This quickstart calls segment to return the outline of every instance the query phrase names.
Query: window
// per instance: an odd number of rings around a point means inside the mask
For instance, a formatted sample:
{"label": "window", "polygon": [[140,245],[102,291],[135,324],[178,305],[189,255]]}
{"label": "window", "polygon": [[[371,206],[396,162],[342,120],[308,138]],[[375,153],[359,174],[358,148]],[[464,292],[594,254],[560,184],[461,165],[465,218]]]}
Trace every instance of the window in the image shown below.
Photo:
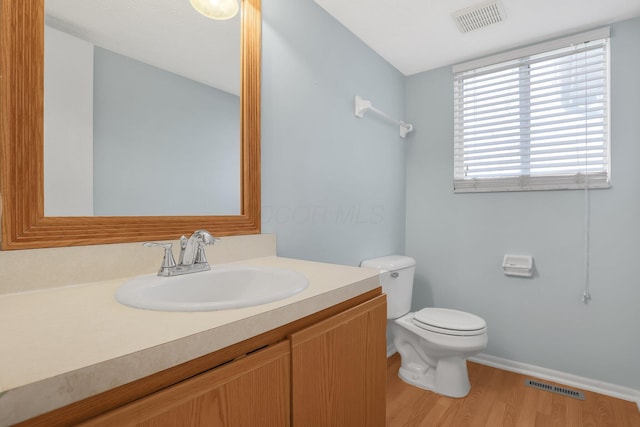
{"label": "window", "polygon": [[587,33],[467,63],[454,66],[454,192],[509,191],[588,188],[609,187],[610,163],[609,149],[608,52],[609,29],[605,28]]}

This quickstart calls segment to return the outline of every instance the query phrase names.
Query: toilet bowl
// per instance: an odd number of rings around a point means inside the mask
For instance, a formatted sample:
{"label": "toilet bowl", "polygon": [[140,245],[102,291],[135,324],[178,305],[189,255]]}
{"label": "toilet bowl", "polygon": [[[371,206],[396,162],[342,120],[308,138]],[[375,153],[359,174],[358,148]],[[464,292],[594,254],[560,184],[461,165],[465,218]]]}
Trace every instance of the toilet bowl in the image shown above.
{"label": "toilet bowl", "polygon": [[414,312],[410,312],[415,262],[414,258],[396,255],[362,261],[361,266],[381,269],[380,279],[383,291],[387,296],[387,316],[388,320],[387,337],[401,356],[401,366],[398,374],[401,379],[409,384],[447,396],[457,398],[466,396],[470,390],[470,385],[467,372],[466,359],[480,352],[486,348],[488,340],[486,322],[481,318],[473,314],[451,309],[428,307]]}
{"label": "toilet bowl", "polygon": [[[467,395],[470,389],[466,363],[467,358],[478,353],[486,348],[488,339],[485,322],[480,317],[474,316],[477,320],[467,329],[458,330],[430,325],[425,325],[414,317],[419,313],[430,309],[426,308],[417,313],[410,313],[395,320],[392,334],[395,347],[401,357],[401,367],[398,375],[407,383],[451,397],[463,397]],[[459,316],[465,319],[471,314],[454,310],[434,309],[441,311],[430,314],[433,319],[437,319],[442,315],[449,317]]]}

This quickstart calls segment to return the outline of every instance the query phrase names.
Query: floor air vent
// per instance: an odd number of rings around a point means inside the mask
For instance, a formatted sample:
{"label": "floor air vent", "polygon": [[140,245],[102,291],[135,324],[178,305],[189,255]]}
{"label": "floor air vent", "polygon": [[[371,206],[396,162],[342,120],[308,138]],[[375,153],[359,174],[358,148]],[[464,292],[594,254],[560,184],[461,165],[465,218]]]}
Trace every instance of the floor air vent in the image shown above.
{"label": "floor air vent", "polygon": [[528,386],[547,391],[578,399],[580,400],[584,400],[584,394],[578,391],[541,382],[529,379],[525,380],[525,385]]}

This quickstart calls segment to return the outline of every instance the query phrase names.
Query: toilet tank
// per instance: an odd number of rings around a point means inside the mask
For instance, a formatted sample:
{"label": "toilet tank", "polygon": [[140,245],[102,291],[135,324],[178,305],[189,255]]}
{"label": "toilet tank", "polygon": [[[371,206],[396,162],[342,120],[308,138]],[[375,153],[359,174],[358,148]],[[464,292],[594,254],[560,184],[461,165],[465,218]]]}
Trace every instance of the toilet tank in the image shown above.
{"label": "toilet tank", "polygon": [[414,275],[415,271],[415,261],[412,257],[396,255],[388,256],[365,260],[361,263],[361,267],[377,268],[381,271],[380,276],[380,280],[383,292],[387,295],[387,319],[393,319],[398,318],[411,311],[411,305]]}

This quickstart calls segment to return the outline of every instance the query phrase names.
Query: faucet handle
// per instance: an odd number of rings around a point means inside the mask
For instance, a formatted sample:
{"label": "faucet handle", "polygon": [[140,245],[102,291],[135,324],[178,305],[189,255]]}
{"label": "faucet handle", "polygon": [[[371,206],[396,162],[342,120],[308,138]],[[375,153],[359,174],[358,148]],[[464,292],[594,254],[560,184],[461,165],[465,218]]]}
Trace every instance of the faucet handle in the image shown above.
{"label": "faucet handle", "polygon": [[172,243],[146,242],[143,245],[146,247],[160,247],[164,248],[164,255],[161,267],[157,275],[168,275],[169,269],[176,267],[176,263],[172,251]]}
{"label": "faucet handle", "polygon": [[205,247],[207,245],[214,245],[219,239],[214,237],[210,234],[204,230],[204,234],[201,234],[199,239],[197,243],[198,244],[196,252],[196,257],[194,262],[200,264],[204,263],[208,263],[206,256]]}
{"label": "faucet handle", "polygon": [[197,238],[198,242],[202,245],[202,244],[207,245],[211,245],[215,244],[215,242],[219,240],[210,234],[208,231],[204,230],[198,230],[193,233],[193,237]]}

